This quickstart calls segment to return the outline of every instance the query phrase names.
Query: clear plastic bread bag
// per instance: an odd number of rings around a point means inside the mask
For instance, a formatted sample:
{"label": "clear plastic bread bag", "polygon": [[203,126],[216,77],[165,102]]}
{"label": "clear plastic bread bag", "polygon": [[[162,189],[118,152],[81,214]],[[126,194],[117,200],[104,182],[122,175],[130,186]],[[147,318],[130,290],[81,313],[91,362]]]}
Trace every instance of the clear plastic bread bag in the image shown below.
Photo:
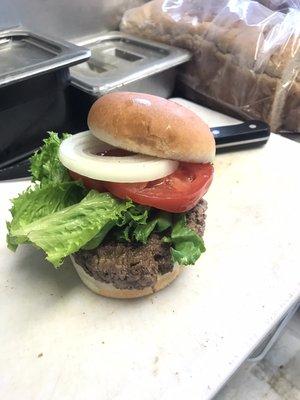
{"label": "clear plastic bread bag", "polygon": [[300,9],[300,0],[257,0],[258,2],[271,9],[272,10],[277,11],[277,10],[285,12],[289,10],[289,8],[291,8]]}
{"label": "clear plastic bread bag", "polygon": [[[300,10],[291,7],[284,13],[272,10],[255,1],[240,0],[153,0],[140,7],[129,10],[124,14],[121,24],[121,30],[138,36],[155,40],[191,50],[193,58],[179,69],[177,88],[183,96],[190,99],[239,117],[259,119],[268,122],[274,132],[300,132]],[[292,0],[296,4],[297,0]]]}

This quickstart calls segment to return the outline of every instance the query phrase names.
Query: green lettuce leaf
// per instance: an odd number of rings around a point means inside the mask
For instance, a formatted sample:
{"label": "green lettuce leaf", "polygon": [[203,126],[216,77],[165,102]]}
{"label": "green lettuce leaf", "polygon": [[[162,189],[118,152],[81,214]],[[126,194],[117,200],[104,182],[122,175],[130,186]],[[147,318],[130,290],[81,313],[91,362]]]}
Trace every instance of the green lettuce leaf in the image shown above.
{"label": "green lettuce leaf", "polygon": [[27,242],[27,237],[19,235],[15,237],[14,232],[22,228],[39,219],[61,210],[71,205],[79,202],[84,196],[85,191],[81,185],[76,182],[65,182],[67,183],[51,184],[41,187],[38,186],[30,187],[16,198],[12,200],[12,207],[10,211],[12,216],[12,221],[7,224],[8,230],[7,241],[9,249],[16,250],[18,244]]}
{"label": "green lettuce leaf", "polygon": [[146,244],[149,237],[152,232],[162,232],[168,230],[172,225],[172,214],[165,212],[158,212],[156,216],[151,219],[144,224],[137,224],[135,227],[132,235],[133,239],[144,244]]}
{"label": "green lettuce leaf", "polygon": [[108,223],[103,227],[100,230],[93,238],[84,245],[83,244],[82,249],[87,250],[91,250],[99,246],[102,242],[111,229],[115,226],[116,222],[117,221],[112,221]]}
{"label": "green lettuce leaf", "polygon": [[59,146],[63,140],[71,135],[64,133],[60,139],[57,133],[49,132],[49,137],[45,139],[42,148],[33,155],[30,160],[31,165],[30,170],[32,177],[32,182],[40,182],[41,186],[49,184],[60,183],[66,182],[71,180],[68,174],[67,169],[63,166],[59,160],[58,155]]}
{"label": "green lettuce leaf", "polygon": [[134,241],[146,244],[149,237],[152,232],[162,232],[166,230],[172,226],[172,216],[170,213],[157,211],[152,214],[150,208],[143,207],[132,203],[132,207],[126,212],[122,220],[118,222],[117,226],[114,230],[113,235],[116,241],[123,241],[134,242]]}
{"label": "green lettuce leaf", "polygon": [[124,240],[129,242],[131,241],[130,232],[132,230],[132,226],[139,223],[144,224],[146,223],[148,216],[148,209],[140,205],[136,205],[130,201],[127,201],[127,211],[120,215],[119,219],[113,223],[107,225],[107,227],[98,232],[94,238],[92,238],[90,242],[83,246],[83,249],[88,250],[94,249],[100,245],[107,234],[114,226],[114,228],[112,235],[116,241],[122,241]]}
{"label": "green lettuce leaf", "polygon": [[179,214],[175,218],[171,232],[170,237],[164,238],[164,241],[171,244],[172,248],[171,249],[172,259],[174,263],[176,262],[181,265],[193,265],[197,260],[200,256],[206,250],[204,244],[202,237],[198,235],[195,231],[191,229],[187,226],[185,214]]}
{"label": "green lettuce leaf", "polygon": [[79,250],[99,233],[102,229],[107,230],[107,226],[117,222],[124,212],[131,207],[131,202],[120,202],[108,193],[99,193],[93,190],[79,203],[68,207],[27,224],[16,229],[11,228],[11,235],[15,241],[25,240],[44,250],[47,255],[47,260],[51,262],[56,267],[60,265],[65,257]]}
{"label": "green lettuce leaf", "polygon": [[118,221],[117,225],[113,233],[113,235],[116,241],[125,241],[129,242],[133,241],[132,235],[135,228],[137,226],[140,224],[143,225],[147,223],[148,215],[148,208],[132,203],[132,207],[125,213],[122,219]]}
{"label": "green lettuce leaf", "polygon": [[180,214],[176,215],[170,213],[157,211],[151,216],[151,211],[140,206],[136,206],[132,202],[130,207],[116,223],[109,224],[96,235],[91,241],[86,244],[83,248],[89,250],[99,246],[108,232],[112,229],[112,235],[116,241],[138,242],[142,244],[146,244],[150,235],[154,232],[160,233],[165,232],[166,236],[162,240],[171,245],[171,252],[173,263],[177,262],[181,265],[191,265],[195,263],[200,256],[205,250],[203,239],[193,230],[187,226],[185,214]]}

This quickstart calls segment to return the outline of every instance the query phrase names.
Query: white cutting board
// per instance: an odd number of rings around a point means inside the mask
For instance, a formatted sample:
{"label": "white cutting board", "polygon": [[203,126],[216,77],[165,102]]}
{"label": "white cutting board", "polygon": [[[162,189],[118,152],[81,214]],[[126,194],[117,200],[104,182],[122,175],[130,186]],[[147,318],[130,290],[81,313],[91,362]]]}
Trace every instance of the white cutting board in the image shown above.
{"label": "white cutting board", "polygon": [[171,98],[171,100],[177,103],[186,107],[192,111],[205,120],[209,127],[216,127],[229,125],[233,125],[241,123],[242,121],[232,117],[228,116],[224,116],[224,114],[218,112],[192,102],[182,98]]}
{"label": "white cutting board", "polygon": [[[0,398],[7,400],[84,400],[89,399],[124,400],[204,400],[212,397],[255,347],[269,330],[298,298],[300,289],[299,196],[300,146],[273,134],[268,144],[262,148],[218,155],[215,162],[215,178],[207,197],[209,206],[205,239],[207,250],[196,267],[189,268],[166,290],[141,300],[126,301],[112,300],[98,297],[82,285],[68,260],[61,269],[56,270],[44,260],[43,254],[32,247],[23,247],[14,254],[5,248],[5,221],[8,217],[9,198],[25,187],[26,182],[1,183],[0,280]],[[231,123],[231,119],[217,116],[211,123],[217,125]],[[212,113],[207,112],[208,120]]]}

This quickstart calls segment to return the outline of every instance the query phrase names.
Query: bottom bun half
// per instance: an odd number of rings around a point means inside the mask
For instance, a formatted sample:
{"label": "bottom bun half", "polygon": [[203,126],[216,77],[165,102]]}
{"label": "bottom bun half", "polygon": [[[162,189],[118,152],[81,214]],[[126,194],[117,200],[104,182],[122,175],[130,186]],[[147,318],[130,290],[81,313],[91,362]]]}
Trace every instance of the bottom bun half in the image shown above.
{"label": "bottom bun half", "polygon": [[91,290],[95,293],[102,296],[112,298],[125,299],[136,298],[146,296],[154,293],[164,288],[172,282],[178,276],[182,269],[179,265],[175,265],[172,271],[162,275],[158,274],[156,285],[152,287],[146,287],[143,289],[119,289],[114,286],[110,283],[106,283],[95,279],[84,271],[84,269],[77,263],[75,261],[73,256],[70,257],[77,272],[83,283]]}

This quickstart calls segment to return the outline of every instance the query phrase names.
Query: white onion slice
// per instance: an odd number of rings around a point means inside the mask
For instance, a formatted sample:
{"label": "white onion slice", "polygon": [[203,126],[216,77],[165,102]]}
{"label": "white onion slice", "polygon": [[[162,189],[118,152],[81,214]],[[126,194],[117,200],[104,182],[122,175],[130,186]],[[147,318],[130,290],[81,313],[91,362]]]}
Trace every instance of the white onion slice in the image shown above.
{"label": "white onion slice", "polygon": [[136,154],[124,157],[110,156],[100,156],[96,154],[115,147],[101,141],[92,135],[88,130],[74,135],[68,138],[61,143],[59,150],[59,158],[62,164],[70,170],[84,176],[98,180],[123,183],[131,183],[151,181],[167,176],[174,172],[178,166],[178,162],[169,160],[152,157],[140,154]]}

